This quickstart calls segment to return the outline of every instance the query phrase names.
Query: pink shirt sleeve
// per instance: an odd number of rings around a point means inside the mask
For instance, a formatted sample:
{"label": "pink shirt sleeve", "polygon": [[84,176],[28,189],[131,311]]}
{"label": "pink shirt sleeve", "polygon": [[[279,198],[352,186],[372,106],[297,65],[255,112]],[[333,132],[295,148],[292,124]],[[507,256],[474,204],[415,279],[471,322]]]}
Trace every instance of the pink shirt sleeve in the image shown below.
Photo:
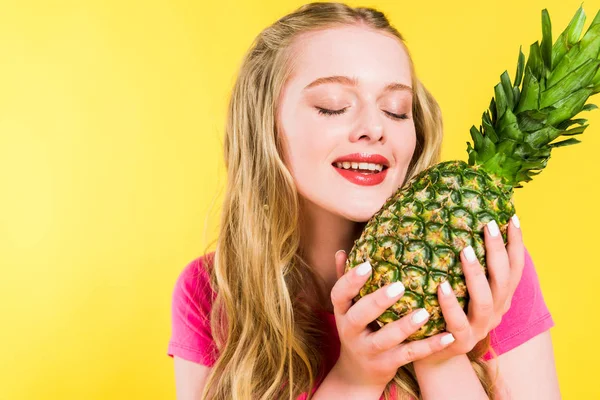
{"label": "pink shirt sleeve", "polygon": [[[530,339],[554,326],[553,320],[544,300],[535,267],[529,253],[525,249],[525,263],[523,273],[519,284],[513,296],[510,309],[503,317],[500,324],[490,332],[491,345],[498,356],[524,343]],[[484,357],[484,361],[492,358],[489,352]]]}
{"label": "pink shirt sleeve", "polygon": [[188,264],[180,274],[176,282],[172,295],[172,334],[168,346],[168,356],[172,357],[176,355],[181,358],[208,366],[213,366],[216,360],[216,349],[211,332],[209,319],[212,302],[215,295],[210,285],[209,275],[205,268],[204,257],[200,257]]}

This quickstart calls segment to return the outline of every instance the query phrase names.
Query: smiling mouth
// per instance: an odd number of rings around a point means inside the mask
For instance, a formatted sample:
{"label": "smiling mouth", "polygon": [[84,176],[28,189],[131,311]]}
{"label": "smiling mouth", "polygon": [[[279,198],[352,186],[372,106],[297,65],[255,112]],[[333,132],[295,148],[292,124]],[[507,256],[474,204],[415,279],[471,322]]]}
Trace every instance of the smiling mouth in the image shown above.
{"label": "smiling mouth", "polygon": [[340,163],[334,163],[332,165],[337,173],[345,179],[353,184],[361,186],[369,186],[373,187],[381,184],[385,181],[388,171],[388,167],[381,164],[370,164],[353,163],[356,165],[340,165]]}
{"label": "smiling mouth", "polygon": [[[384,165],[380,164],[365,163],[347,163],[335,162],[331,164],[334,168],[346,171],[367,175],[371,175],[380,173],[388,169],[388,167]],[[358,166],[357,164],[362,164]]]}

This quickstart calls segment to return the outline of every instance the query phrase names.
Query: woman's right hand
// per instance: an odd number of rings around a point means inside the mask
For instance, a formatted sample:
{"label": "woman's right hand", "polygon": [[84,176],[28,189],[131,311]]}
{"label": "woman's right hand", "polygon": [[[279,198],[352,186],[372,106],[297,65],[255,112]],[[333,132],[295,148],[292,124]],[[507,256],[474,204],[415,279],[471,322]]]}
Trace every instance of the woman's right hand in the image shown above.
{"label": "woman's right hand", "polygon": [[443,349],[454,340],[450,333],[441,333],[428,338],[404,343],[407,338],[425,324],[429,316],[425,309],[418,309],[395,321],[387,324],[375,332],[369,325],[400,298],[405,290],[401,282],[389,284],[363,297],[354,304],[351,303],[370,276],[372,268],[368,263],[356,267],[343,274],[347,255],[342,251],[338,251],[335,256],[338,279],[331,291],[331,297],[340,343],[340,355],[334,368],[339,377],[351,385],[378,388],[383,389],[393,378],[400,367]]}

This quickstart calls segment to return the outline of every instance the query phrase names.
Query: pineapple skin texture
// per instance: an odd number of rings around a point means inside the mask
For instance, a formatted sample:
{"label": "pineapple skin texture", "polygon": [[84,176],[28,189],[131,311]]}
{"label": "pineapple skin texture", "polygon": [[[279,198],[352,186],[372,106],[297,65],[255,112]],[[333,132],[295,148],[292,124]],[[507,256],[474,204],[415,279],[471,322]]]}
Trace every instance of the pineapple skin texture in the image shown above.
{"label": "pineapple skin texture", "polygon": [[483,230],[486,223],[494,219],[498,224],[505,244],[509,219],[515,212],[512,196],[512,188],[486,172],[479,165],[471,166],[462,161],[445,161],[420,172],[395,192],[368,222],[348,255],[345,272],[368,260],[373,268],[369,278],[354,301],[388,284],[400,280],[405,287],[405,292],[401,298],[377,318],[376,322],[381,327],[419,308],[425,308],[431,314],[428,322],[406,340],[412,341],[425,338],[445,331],[446,326],[437,297],[438,285],[447,279],[466,313],[469,297],[460,259],[460,250],[471,244],[487,276]]}

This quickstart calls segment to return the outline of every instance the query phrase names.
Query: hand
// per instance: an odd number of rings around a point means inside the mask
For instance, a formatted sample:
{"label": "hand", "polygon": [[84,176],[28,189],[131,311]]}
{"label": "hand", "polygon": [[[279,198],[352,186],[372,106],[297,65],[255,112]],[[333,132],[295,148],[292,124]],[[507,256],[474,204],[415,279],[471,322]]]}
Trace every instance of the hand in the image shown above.
{"label": "hand", "polygon": [[[438,299],[446,324],[446,331],[451,332],[457,340],[442,351],[422,360],[423,363],[432,362],[437,363],[458,355],[465,354],[472,350],[478,342],[485,338],[490,331],[500,324],[503,316],[510,308],[512,297],[521,278],[524,265],[524,247],[521,230],[511,218],[507,234],[507,245],[505,246],[495,221],[490,222],[484,229],[484,238],[486,250],[486,262],[489,274],[489,282],[484,273],[483,268],[477,259],[470,261],[464,249],[460,254],[469,296],[468,317],[459,304],[454,293],[448,285],[449,293],[445,295],[442,284],[438,289]],[[493,236],[494,231],[499,234]]]}
{"label": "hand", "polygon": [[[363,264],[366,268],[364,275],[359,275],[362,269],[358,266],[343,274],[346,257],[345,252],[337,252],[335,258],[338,279],[331,291],[331,299],[341,344],[339,359],[333,369],[349,385],[384,389],[388,382],[392,380],[399,367],[439,351],[448,345],[440,341],[444,337],[452,338],[450,334],[442,333],[426,339],[404,343],[405,339],[424,325],[429,316],[424,309],[417,310],[375,331],[367,326],[402,296],[404,289],[400,282],[385,286],[363,297],[353,305],[352,300],[359,292],[371,274],[372,268],[367,264]],[[388,296],[388,289],[397,289],[392,296]],[[414,321],[414,316],[423,316],[424,311],[425,317],[420,320]]]}

